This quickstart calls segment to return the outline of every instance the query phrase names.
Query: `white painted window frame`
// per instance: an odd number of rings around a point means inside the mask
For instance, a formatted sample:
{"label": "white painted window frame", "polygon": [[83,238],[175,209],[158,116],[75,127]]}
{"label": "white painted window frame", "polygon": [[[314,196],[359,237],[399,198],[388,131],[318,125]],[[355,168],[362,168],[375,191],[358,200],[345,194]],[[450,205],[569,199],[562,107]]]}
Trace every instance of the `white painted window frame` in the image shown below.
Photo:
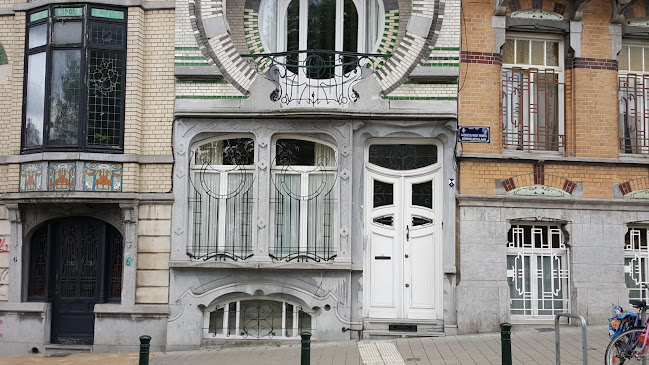
{"label": "white painted window frame", "polygon": [[[257,241],[257,231],[254,227],[255,217],[257,217],[257,205],[254,200],[258,195],[257,186],[254,182],[256,179],[256,170],[255,165],[246,165],[244,171],[232,171],[238,166],[232,165],[207,165],[210,171],[206,173],[219,175],[219,195],[223,196],[227,194],[227,190],[228,186],[227,181],[229,174],[235,174],[248,173],[252,174],[253,183],[251,189],[253,197],[253,202],[250,214],[252,218],[253,229],[251,235],[252,252],[255,252]],[[255,147],[253,161],[257,162],[257,147],[254,135],[242,134],[229,134],[197,141],[191,148],[191,153],[189,174],[188,178],[193,179],[196,172],[200,171],[203,165],[196,165],[195,160],[196,153],[200,146],[217,141],[223,140],[243,138],[252,139]],[[218,199],[219,203],[218,209],[217,232],[217,252],[222,252],[225,247],[225,242],[227,215],[227,199]],[[188,219],[188,231],[190,236],[188,240],[189,246],[194,246],[194,216],[190,205],[187,205],[191,208],[187,209]],[[192,183],[188,183],[187,194],[188,199],[192,197],[193,191]]]}
{"label": "white painted window frame", "polygon": [[[251,297],[239,297],[229,300],[212,304],[203,310],[203,338],[217,338],[259,340],[268,340],[268,337],[256,338],[241,335],[241,330],[240,315],[235,316],[235,333],[228,335],[230,306],[229,304],[235,302],[237,312],[241,313],[241,301],[259,300],[277,302],[281,303],[282,309],[282,330],[291,330],[289,337],[284,333],[278,336],[273,336],[271,340],[294,340],[300,338],[298,323],[299,312],[298,308],[302,308],[302,311],[311,317],[311,325],[310,332],[313,333],[316,329],[316,317],[314,312],[303,306],[294,302],[267,296],[253,296]],[[218,334],[214,332],[210,332],[210,314],[217,309],[217,306],[224,308],[223,315],[224,315],[222,333]],[[292,329],[286,329],[286,304],[292,305],[294,309],[292,316]]]}
{"label": "white painted window frame", "polygon": [[[278,140],[283,139],[292,139],[308,141],[324,145],[333,149],[335,156],[335,166],[323,167],[324,173],[333,175],[336,179],[338,177],[336,173],[338,169],[339,159],[339,154],[335,145],[322,140],[305,136],[289,135],[277,135],[272,140],[272,161],[271,172],[273,181],[277,181],[275,176],[282,171],[282,166],[275,165],[276,157],[276,145]],[[299,222],[300,226],[299,243],[299,255],[307,254],[308,240],[308,199],[300,199],[300,213]],[[300,195],[304,197],[309,195],[309,176],[314,175],[322,174],[322,170],[314,170],[314,166],[291,166],[291,174],[300,175]],[[339,204],[335,203],[333,208],[332,225],[332,237],[331,248],[332,252],[336,253],[340,251],[338,235],[339,225]],[[269,251],[272,252],[275,245],[275,217],[273,203],[276,192],[275,185],[271,183],[270,202],[270,217],[271,237]],[[333,199],[337,202],[339,201],[339,186],[337,181],[334,181],[334,186],[331,191]]]}

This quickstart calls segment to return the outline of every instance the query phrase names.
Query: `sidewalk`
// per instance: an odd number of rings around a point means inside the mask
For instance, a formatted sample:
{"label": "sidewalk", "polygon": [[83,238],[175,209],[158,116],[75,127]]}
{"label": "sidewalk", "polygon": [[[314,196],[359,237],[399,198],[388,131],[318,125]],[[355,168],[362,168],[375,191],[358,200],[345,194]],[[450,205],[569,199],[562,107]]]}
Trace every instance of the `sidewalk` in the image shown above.
{"label": "sidewalk", "polygon": [[[374,341],[375,340],[312,343],[311,358],[311,365],[345,365],[349,364],[386,365],[396,364],[407,365],[501,365],[501,356],[500,333],[453,336],[433,338],[416,338]],[[151,354],[150,365],[279,365],[300,363],[300,344],[295,344],[285,345],[245,347],[227,347],[215,349]],[[555,364],[555,333],[552,326],[547,325],[532,329],[519,330],[512,333],[512,342],[513,364],[530,365],[548,365]],[[44,355],[12,356],[0,357],[0,365],[47,364],[69,365],[86,363],[107,364],[138,364],[138,354],[76,354],[63,357],[48,357]],[[582,365],[581,332],[580,327],[562,327],[560,332],[561,336],[562,365]],[[590,326],[587,331],[588,349],[588,364],[599,364],[603,362],[604,352],[609,341],[607,326]]]}

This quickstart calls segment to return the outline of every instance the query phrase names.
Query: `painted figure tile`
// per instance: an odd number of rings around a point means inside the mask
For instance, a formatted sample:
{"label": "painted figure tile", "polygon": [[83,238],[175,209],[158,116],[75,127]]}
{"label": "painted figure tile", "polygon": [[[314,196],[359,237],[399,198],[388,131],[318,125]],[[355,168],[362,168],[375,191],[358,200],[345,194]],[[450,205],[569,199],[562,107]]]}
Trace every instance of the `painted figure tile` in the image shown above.
{"label": "painted figure tile", "polygon": [[85,162],[84,191],[112,192],[121,192],[122,188],[122,183],[123,165],[114,163],[105,163]]}
{"label": "painted figure tile", "polygon": [[50,163],[48,170],[49,182],[48,191],[75,191],[76,169],[76,163],[72,162],[64,162],[62,163]]}
{"label": "painted figure tile", "polygon": [[42,165],[39,163],[28,163],[24,164],[21,164],[20,171],[20,182],[19,191],[24,192],[41,191],[42,183]]}

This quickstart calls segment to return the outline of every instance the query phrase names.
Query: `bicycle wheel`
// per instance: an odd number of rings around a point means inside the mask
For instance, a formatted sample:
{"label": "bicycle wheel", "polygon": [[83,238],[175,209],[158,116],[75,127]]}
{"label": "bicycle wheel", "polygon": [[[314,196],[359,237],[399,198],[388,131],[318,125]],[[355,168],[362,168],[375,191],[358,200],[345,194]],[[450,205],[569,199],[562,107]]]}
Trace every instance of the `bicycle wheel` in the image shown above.
{"label": "bicycle wheel", "polygon": [[640,364],[643,358],[649,358],[646,354],[649,347],[649,342],[646,348],[642,351],[644,354],[640,356],[639,352],[642,348],[642,344],[639,339],[641,334],[645,332],[645,328],[634,328],[625,331],[616,336],[609,344],[605,353],[605,365]]}

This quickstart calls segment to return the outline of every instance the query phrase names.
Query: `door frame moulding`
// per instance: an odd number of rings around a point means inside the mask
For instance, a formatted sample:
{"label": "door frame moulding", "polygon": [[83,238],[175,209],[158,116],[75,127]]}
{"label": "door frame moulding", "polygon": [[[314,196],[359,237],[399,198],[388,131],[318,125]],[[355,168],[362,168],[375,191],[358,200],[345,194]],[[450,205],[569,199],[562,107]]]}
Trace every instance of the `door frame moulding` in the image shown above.
{"label": "door frame moulding", "polygon": [[[435,319],[444,320],[444,287],[443,283],[445,272],[443,265],[443,240],[442,223],[444,215],[444,191],[442,182],[444,174],[443,163],[444,156],[443,152],[444,144],[439,139],[415,137],[411,138],[386,138],[371,138],[367,139],[364,146],[363,169],[363,176],[362,180],[364,185],[363,208],[363,296],[363,318],[370,318],[371,290],[372,286],[371,275],[371,247],[372,243],[370,238],[373,191],[371,183],[374,176],[381,176],[400,179],[407,178],[415,179],[429,176],[434,181],[433,194],[433,209],[435,216],[435,246],[434,250],[435,260],[435,271],[431,279],[434,283],[433,287]],[[369,163],[369,146],[378,144],[408,144],[412,145],[433,144],[437,147],[437,160],[435,164],[411,170],[396,171]],[[406,318],[405,307],[396,315],[405,321],[414,321]],[[399,300],[405,303],[405,292]],[[386,318],[381,320],[389,321],[400,318],[390,319]],[[403,272],[403,265],[399,265]],[[424,323],[428,319],[421,319]],[[401,190],[405,192],[404,186]]]}

